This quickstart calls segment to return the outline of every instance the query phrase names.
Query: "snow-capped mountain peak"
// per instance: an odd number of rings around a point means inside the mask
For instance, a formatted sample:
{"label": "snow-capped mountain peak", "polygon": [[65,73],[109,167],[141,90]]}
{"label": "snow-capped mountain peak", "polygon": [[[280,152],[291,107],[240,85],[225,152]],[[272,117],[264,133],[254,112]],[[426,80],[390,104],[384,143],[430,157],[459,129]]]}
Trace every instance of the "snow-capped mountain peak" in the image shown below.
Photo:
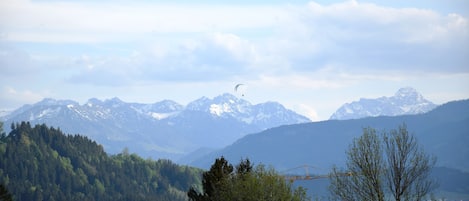
{"label": "snow-capped mountain peak", "polygon": [[86,106],[91,107],[97,105],[102,105],[103,103],[102,101],[96,98],[92,98],[88,100],[85,104]]}
{"label": "snow-capped mountain peak", "polygon": [[[112,153],[116,153],[127,147],[146,156],[160,156],[164,154],[172,156],[175,154],[186,153],[201,147],[208,147],[217,148],[228,145],[246,134],[281,125],[308,122],[307,118],[285,108],[280,103],[270,102],[253,105],[248,101],[227,93],[211,98],[203,97],[191,102],[186,107],[170,100],[165,100],[151,104],[135,103],[128,103],[116,98],[108,99],[103,101],[93,98],[81,105],[76,102],[47,99],[32,105],[27,105],[1,118],[7,125],[13,122],[28,121],[32,124],[45,123],[50,126],[59,127],[64,131],[70,133],[78,133],[88,136],[102,144]],[[172,150],[169,154],[168,150]]]}
{"label": "snow-capped mountain peak", "polygon": [[228,118],[233,118],[244,123],[257,125],[264,129],[279,125],[301,123],[309,122],[309,119],[285,108],[284,106],[276,102],[269,102],[253,105],[246,100],[237,97],[228,93],[226,93],[221,95],[217,96],[212,99],[204,97],[201,98],[188,104],[186,109],[204,112],[208,112],[215,117]]}
{"label": "snow-capped mountain peak", "polygon": [[237,97],[231,94],[226,93],[219,96],[215,97],[210,105],[210,109],[209,109],[211,113],[216,115],[221,116],[224,114],[227,114],[233,116],[238,116],[236,117],[250,115],[252,105],[248,101],[241,99],[237,98]]}
{"label": "snow-capped mountain peak", "polygon": [[224,104],[211,104],[209,109],[210,113],[215,115],[220,116],[224,113],[228,113],[233,112],[232,108],[227,104],[226,103]]}
{"label": "snow-capped mountain peak", "polygon": [[340,107],[329,119],[338,119],[342,120],[347,119],[356,119],[365,117],[384,116],[394,116],[403,115],[424,113],[429,111],[436,107],[437,105],[425,99],[418,91],[413,88],[409,87],[405,87],[398,90],[393,96],[389,97],[383,97],[375,99],[370,99],[362,98],[358,101],[355,101],[351,103],[347,103]]}
{"label": "snow-capped mountain peak", "polygon": [[403,87],[405,88],[400,88],[395,94],[394,96],[397,97],[410,97],[421,96],[417,91],[417,90],[411,87]]}
{"label": "snow-capped mountain peak", "polygon": [[171,100],[165,100],[151,104],[145,104],[135,103],[131,104],[131,107],[135,110],[141,114],[148,115],[152,117],[157,120],[161,120],[175,115],[182,111],[184,108],[183,106],[176,102]]}
{"label": "snow-capped mountain peak", "polygon": [[184,106],[174,101],[170,100],[165,100],[152,104],[152,109],[161,112],[170,112],[179,111],[183,110]]}
{"label": "snow-capped mountain peak", "polygon": [[199,111],[204,110],[202,109],[206,107],[207,103],[208,105],[211,101],[212,100],[204,96],[200,98],[189,103],[186,107],[187,110],[192,110]]}
{"label": "snow-capped mountain peak", "polygon": [[209,112],[214,115],[221,116],[228,114],[245,114],[250,112],[249,109],[252,105],[248,101],[240,99],[233,95],[228,93],[226,93],[221,95],[217,96],[212,99],[205,97],[200,98],[192,102],[187,105],[186,109],[191,110]]}
{"label": "snow-capped mountain peak", "polygon": [[426,101],[421,94],[417,92],[414,88],[409,87],[405,87],[398,90],[392,98],[396,100],[405,101],[403,102],[412,103],[410,104],[417,102],[426,102]]}
{"label": "snow-capped mountain peak", "polygon": [[74,101],[70,100],[58,100],[50,98],[45,98],[39,102],[36,103],[35,106],[52,106],[57,105],[55,106],[64,105],[78,105],[78,103]]}
{"label": "snow-capped mountain peak", "polygon": [[105,104],[108,106],[115,107],[119,107],[125,105],[126,103],[119,99],[120,98],[115,97],[114,98],[105,100],[104,103]]}

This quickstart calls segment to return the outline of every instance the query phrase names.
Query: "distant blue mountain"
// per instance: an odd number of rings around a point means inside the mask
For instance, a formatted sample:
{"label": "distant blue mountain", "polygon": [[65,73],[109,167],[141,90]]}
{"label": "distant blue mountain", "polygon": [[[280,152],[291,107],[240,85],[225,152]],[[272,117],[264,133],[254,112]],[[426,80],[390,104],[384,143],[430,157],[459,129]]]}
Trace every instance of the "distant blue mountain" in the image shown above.
{"label": "distant blue mountain", "polygon": [[[197,158],[190,165],[208,169],[216,157],[224,156],[230,162],[235,163],[246,158],[255,164],[264,164],[273,167],[282,174],[291,174],[291,168],[307,165],[313,168],[308,168],[308,173],[312,175],[325,175],[329,173],[333,165],[343,166],[346,158],[345,152],[353,139],[362,135],[362,128],[371,127],[380,131],[394,129],[405,123],[409,132],[413,133],[426,152],[437,156],[437,163],[431,177],[437,179],[440,185],[436,192],[437,199],[444,197],[450,200],[464,200],[469,199],[469,100],[464,100],[446,103],[425,114],[373,117],[348,120],[332,120],[276,127],[254,134],[247,135],[229,146],[202,156],[198,155],[192,155]],[[310,196],[323,200],[328,200],[328,194],[327,187],[329,183],[328,178],[315,180],[297,181],[293,185],[299,185],[307,188]],[[306,170],[298,170],[292,174],[306,175]]]}
{"label": "distant blue mountain", "polygon": [[32,124],[40,124],[44,123],[49,126],[58,127],[66,133],[85,135],[103,145],[106,151],[110,153],[118,153],[127,147],[131,152],[135,152],[144,157],[177,159],[186,154],[201,148],[213,149],[225,147],[246,134],[257,132],[273,127],[290,124],[309,122],[309,119],[285,108],[280,103],[272,102],[253,105],[247,101],[230,94],[223,94],[212,99],[204,97],[194,101],[185,106],[170,100],[165,100],[152,104],[128,103],[116,98],[101,101],[95,98],[90,99],[82,105],[72,100],[62,100],[46,99],[31,105],[26,105],[1,118],[5,123],[5,131],[12,122],[28,121]]}
{"label": "distant blue mountain", "polygon": [[375,99],[367,99],[363,98],[358,101],[355,101],[351,103],[347,103],[340,107],[329,119],[334,120],[357,119],[366,117],[387,116],[394,116],[414,114],[419,114],[427,112],[435,108],[437,105],[428,100],[424,99],[423,96],[414,89],[410,87],[405,87],[407,88],[402,88],[397,91],[394,96],[388,97],[383,97]]}
{"label": "distant blue mountain", "polygon": [[362,134],[362,129],[366,127],[372,127],[380,131],[394,129],[405,122],[409,131],[414,134],[427,152],[435,155],[438,159],[438,166],[444,166],[469,172],[469,116],[469,100],[451,102],[442,105],[427,113],[423,114],[386,117],[373,117],[349,120],[332,120],[276,127],[258,133],[245,136],[226,148],[213,152],[194,161],[192,165],[204,168],[208,167],[216,157],[223,156],[230,161],[238,161],[242,158],[249,158],[252,162],[272,165],[279,171],[306,164],[318,167],[318,171],[323,173],[328,172],[332,165],[342,165],[345,161],[345,151],[352,140]]}

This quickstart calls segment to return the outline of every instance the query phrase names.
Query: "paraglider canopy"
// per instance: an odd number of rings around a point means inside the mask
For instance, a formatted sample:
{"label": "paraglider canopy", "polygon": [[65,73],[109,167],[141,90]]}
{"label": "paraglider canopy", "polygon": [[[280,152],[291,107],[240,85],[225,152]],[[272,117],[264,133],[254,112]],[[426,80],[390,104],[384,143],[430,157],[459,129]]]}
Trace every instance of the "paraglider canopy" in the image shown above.
{"label": "paraglider canopy", "polygon": [[245,85],[241,83],[237,84],[236,84],[234,88],[235,93],[240,94],[242,95],[240,96],[244,96],[245,94]]}

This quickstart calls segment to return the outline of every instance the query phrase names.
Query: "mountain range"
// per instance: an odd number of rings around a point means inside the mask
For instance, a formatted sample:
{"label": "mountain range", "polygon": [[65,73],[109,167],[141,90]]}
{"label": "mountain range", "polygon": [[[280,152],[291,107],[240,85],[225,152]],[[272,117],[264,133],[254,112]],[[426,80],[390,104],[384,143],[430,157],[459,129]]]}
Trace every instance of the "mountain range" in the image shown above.
{"label": "mountain range", "polygon": [[290,110],[276,102],[269,102],[257,104],[252,104],[231,94],[226,93],[212,99],[205,97],[195,100],[184,106],[172,100],[165,100],[151,104],[133,103],[128,103],[116,98],[109,99],[103,101],[93,98],[81,105],[77,101],[65,100],[45,99],[32,105],[26,105],[1,118],[7,126],[14,122],[28,121],[32,124],[45,124],[49,126],[58,127],[66,133],[78,133],[87,136],[103,145],[108,153],[117,153],[126,148],[145,157],[166,158],[175,159],[200,148],[221,148],[230,144],[241,137],[249,133],[259,132],[265,129],[282,125],[309,122],[309,119]]}
{"label": "mountain range", "polygon": [[330,118],[332,120],[359,119],[365,117],[388,116],[394,116],[424,113],[430,111],[436,107],[437,105],[426,99],[418,92],[413,88],[409,87],[405,87],[398,90],[393,96],[389,97],[383,97],[372,99],[363,98],[358,101],[355,101],[351,103],[346,103],[337,110]]}
{"label": "mountain range", "polygon": [[[180,159],[186,163],[211,151],[227,146],[247,134],[259,132],[269,128],[285,125],[310,122],[309,119],[290,110],[276,102],[267,102],[253,105],[249,102],[234,95],[226,93],[212,98],[202,97],[189,103],[185,106],[171,100],[165,100],[150,104],[136,103],[128,103],[116,98],[101,100],[92,98],[82,105],[72,100],[57,100],[48,98],[31,105],[26,105],[8,114],[2,112],[4,116],[0,118],[7,125],[13,122],[28,121],[33,124],[44,124],[60,128],[67,133],[79,133],[87,136],[101,143],[109,153],[117,153],[126,148],[145,157]],[[353,119],[371,116],[391,116],[422,113],[433,109],[436,105],[425,99],[415,89],[409,87],[399,89],[394,96],[374,99],[361,99],[355,102],[345,104],[332,115],[330,119]]]}
{"label": "mountain range", "polygon": [[282,126],[265,130],[259,133],[247,135],[221,150],[213,152],[194,161],[191,165],[206,168],[214,158],[221,156],[236,161],[242,158],[249,158],[252,162],[273,165],[278,171],[306,164],[318,167],[318,171],[323,170],[328,170],[334,165],[342,165],[345,161],[345,152],[351,142],[362,134],[362,128],[371,127],[380,132],[398,128],[401,124],[406,124],[407,130],[415,135],[419,142],[428,153],[435,155],[438,159],[437,165],[469,172],[469,145],[469,100],[464,100],[446,103],[427,113],[412,115],[372,117],[348,120],[332,120]]}

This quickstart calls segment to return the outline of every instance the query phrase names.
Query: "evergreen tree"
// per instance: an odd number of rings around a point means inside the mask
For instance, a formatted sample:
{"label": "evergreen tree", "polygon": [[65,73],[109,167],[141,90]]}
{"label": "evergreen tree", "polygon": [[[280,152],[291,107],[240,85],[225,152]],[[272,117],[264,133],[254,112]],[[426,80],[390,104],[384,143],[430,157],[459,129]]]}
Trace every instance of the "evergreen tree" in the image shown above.
{"label": "evergreen tree", "polygon": [[203,193],[197,193],[195,189],[191,188],[188,193],[189,199],[196,201],[207,201],[222,200],[223,193],[228,191],[228,184],[230,181],[231,174],[233,173],[233,166],[223,157],[215,160],[215,163],[211,167],[209,171],[203,173],[202,188],[203,186]]}
{"label": "evergreen tree", "polygon": [[16,200],[104,200],[173,200],[180,201],[187,200],[185,193],[193,183],[200,183],[198,176],[202,172],[197,169],[177,165],[167,160],[145,160],[135,154],[119,154],[111,156],[105,153],[102,146],[84,136],[76,135],[65,135],[58,129],[50,128],[45,125],[37,125],[33,127],[27,122],[12,124],[13,130],[0,143],[0,181],[9,189]]}

